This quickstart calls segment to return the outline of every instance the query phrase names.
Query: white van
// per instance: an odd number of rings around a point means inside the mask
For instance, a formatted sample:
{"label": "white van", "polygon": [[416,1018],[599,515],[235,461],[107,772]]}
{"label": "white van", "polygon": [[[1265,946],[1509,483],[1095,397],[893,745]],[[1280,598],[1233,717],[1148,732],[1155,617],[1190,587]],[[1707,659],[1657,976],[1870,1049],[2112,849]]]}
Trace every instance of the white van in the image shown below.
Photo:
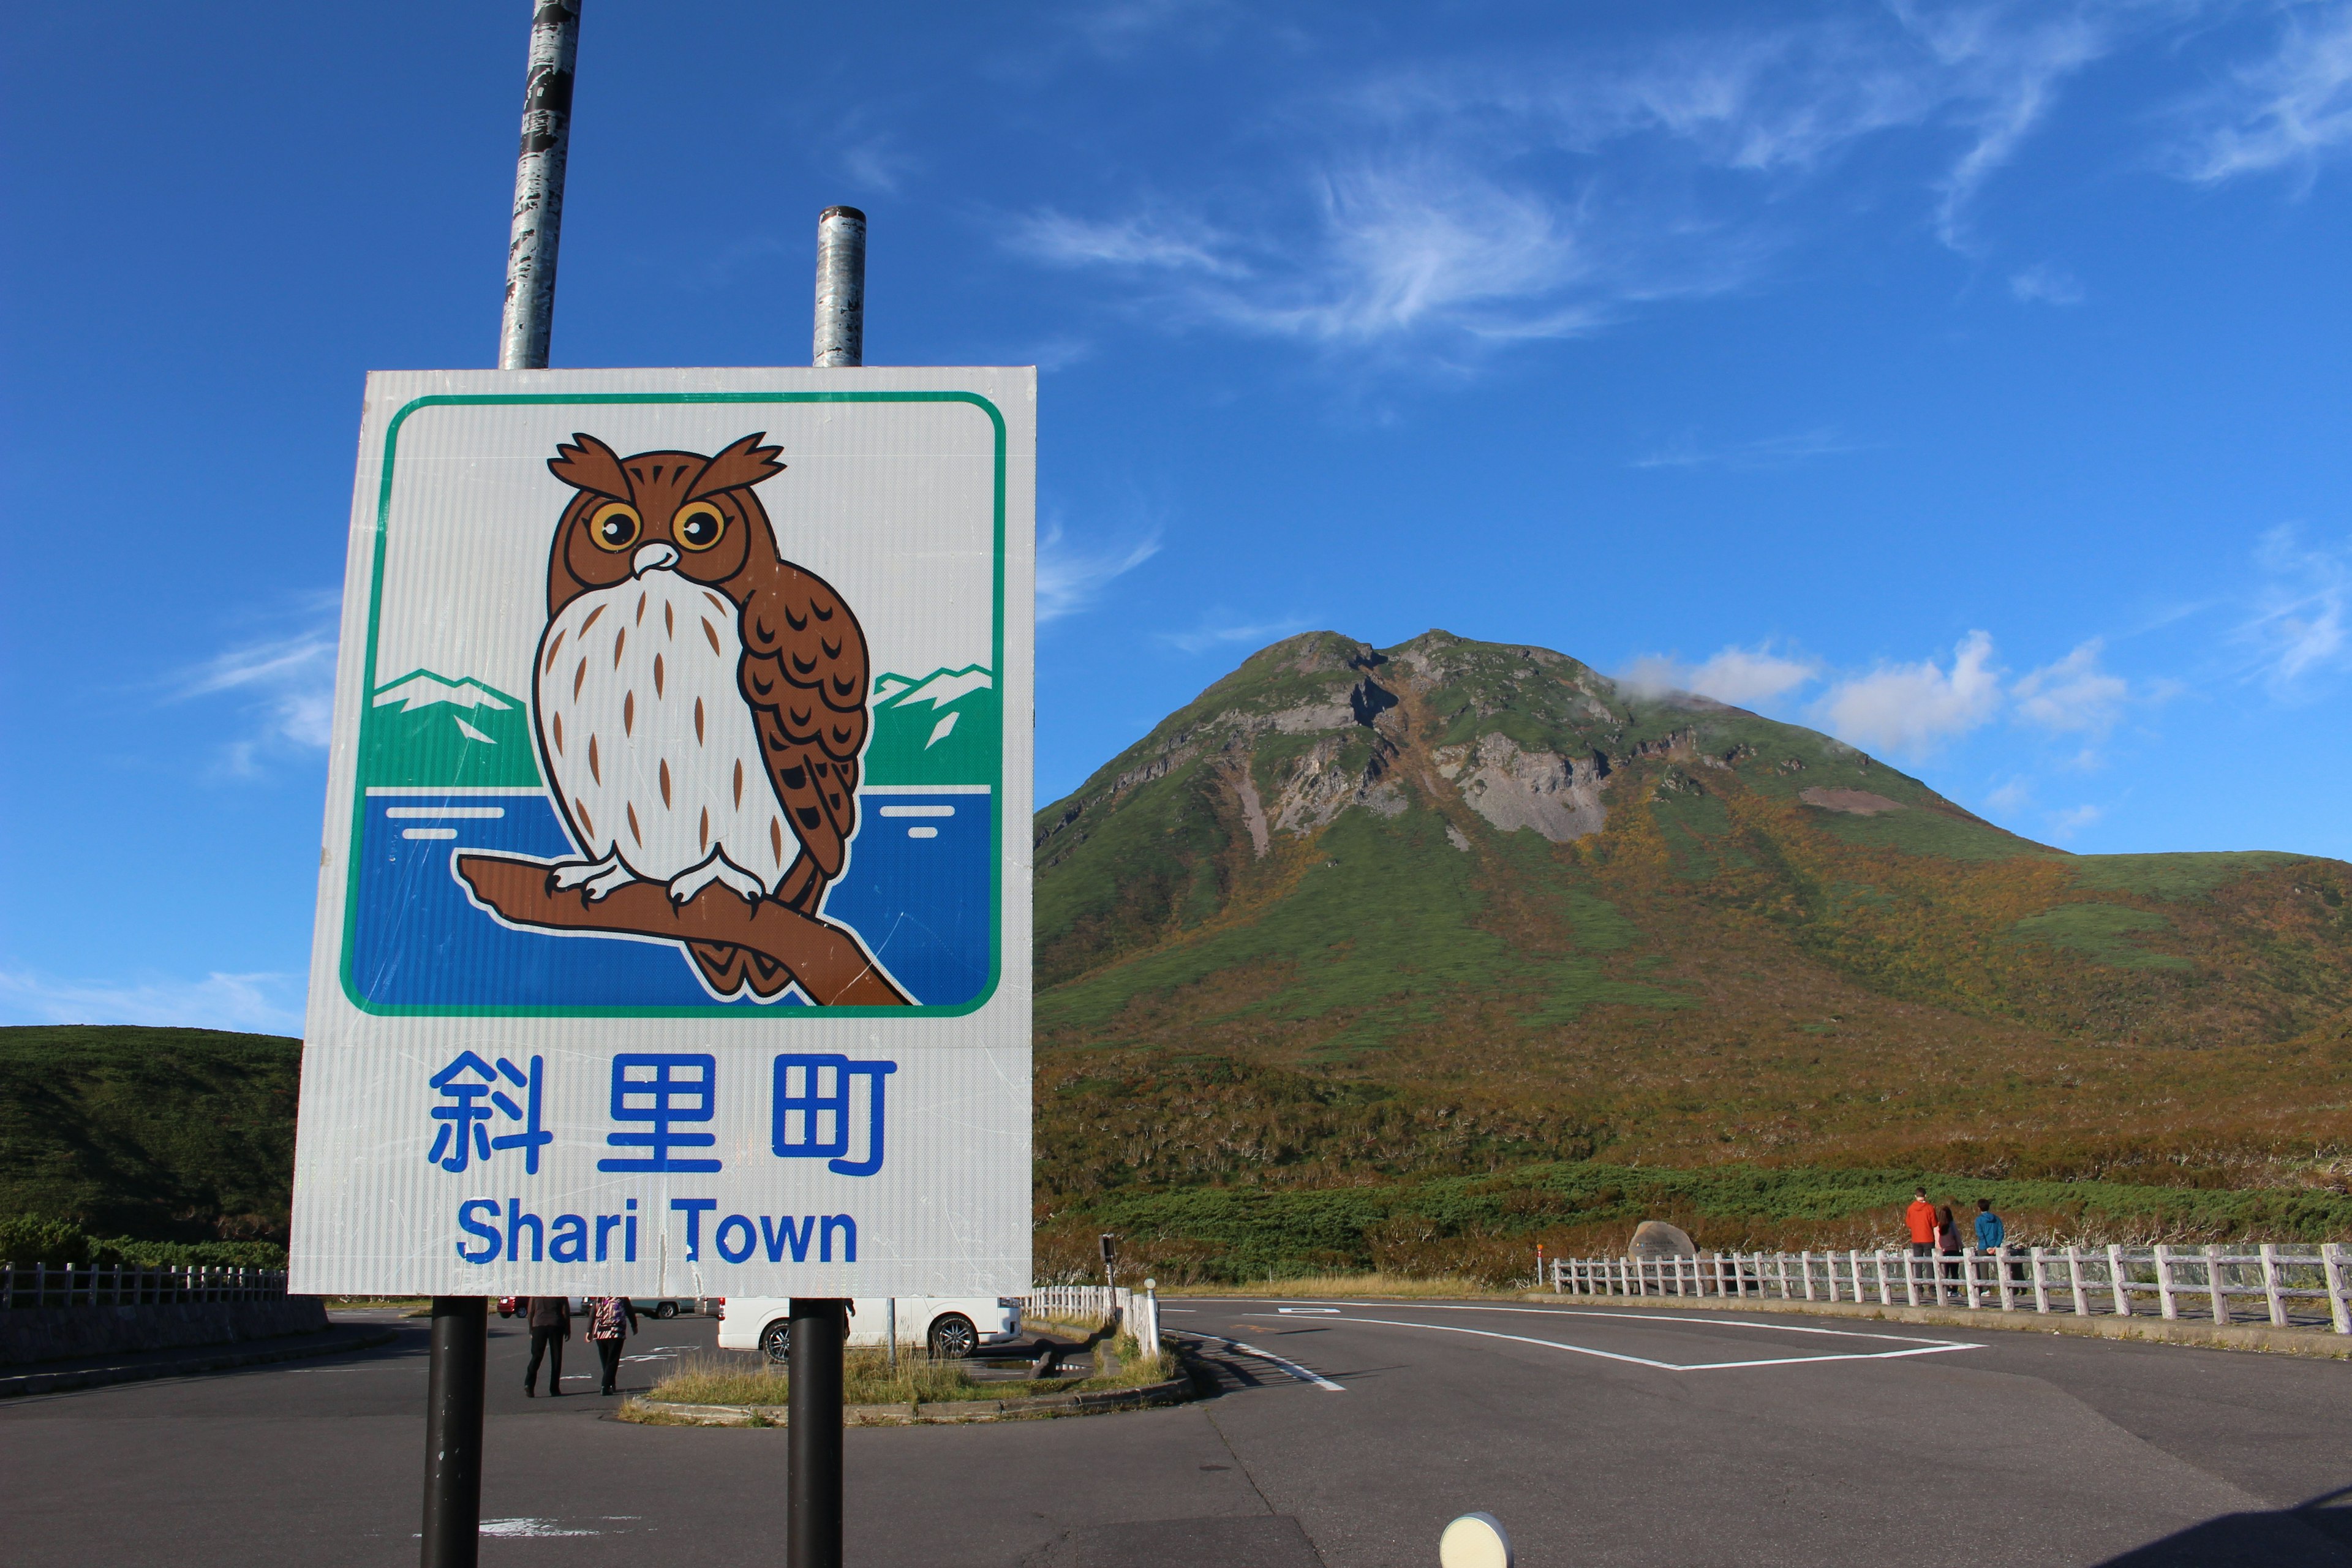
{"label": "white van", "polygon": [[[1021,1306],[1016,1297],[976,1298],[898,1298],[896,1303],[896,1332],[901,1343],[922,1343],[935,1357],[950,1358],[968,1355],[983,1346],[1015,1342],[1021,1335]],[[718,1300],[719,1348],[742,1351],[758,1350],[780,1364],[789,1360],[789,1300],[782,1298],[730,1298]],[[890,1299],[872,1298],[854,1300],[846,1343],[854,1346],[881,1346],[888,1340]]]}

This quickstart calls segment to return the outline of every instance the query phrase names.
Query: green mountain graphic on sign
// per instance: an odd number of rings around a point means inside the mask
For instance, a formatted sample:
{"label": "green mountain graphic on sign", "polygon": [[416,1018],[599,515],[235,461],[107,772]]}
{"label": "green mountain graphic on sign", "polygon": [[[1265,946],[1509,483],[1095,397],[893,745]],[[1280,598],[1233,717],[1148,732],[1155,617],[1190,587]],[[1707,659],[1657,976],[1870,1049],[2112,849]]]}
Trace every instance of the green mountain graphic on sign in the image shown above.
{"label": "green mountain graphic on sign", "polygon": [[363,787],[538,786],[541,782],[535,753],[535,739],[525,702],[469,678],[452,679],[419,669],[374,691],[362,723],[360,771]]}
{"label": "green mountain graphic on sign", "polygon": [[991,670],[976,665],[958,669],[940,668],[923,678],[887,674],[877,677],[870,705],[873,732],[865,758],[865,782],[875,784],[995,784],[999,772],[1001,751],[1001,704]]}

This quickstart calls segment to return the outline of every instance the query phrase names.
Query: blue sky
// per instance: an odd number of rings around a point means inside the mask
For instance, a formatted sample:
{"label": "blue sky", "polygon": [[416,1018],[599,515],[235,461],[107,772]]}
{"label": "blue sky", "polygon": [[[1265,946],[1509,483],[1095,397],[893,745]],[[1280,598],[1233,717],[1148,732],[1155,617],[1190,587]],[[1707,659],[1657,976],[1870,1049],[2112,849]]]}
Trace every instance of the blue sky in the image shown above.
{"label": "blue sky", "polygon": [[[791,6],[588,0],[552,353],[557,366],[805,363],[814,213],[850,201],[872,215],[868,361],[1041,365],[1039,799],[1051,800],[1259,645],[1308,627],[1393,643],[1427,628],[1549,646],[1636,680],[1688,686],[1849,738],[2018,832],[2086,852],[2266,847],[2352,856],[2352,4],[2115,4]],[[130,1021],[298,1029],[315,879],[335,612],[363,373],[493,363],[529,6],[417,1],[369,21],[318,6],[19,8],[4,79],[5,572],[1,574],[0,1021]]]}

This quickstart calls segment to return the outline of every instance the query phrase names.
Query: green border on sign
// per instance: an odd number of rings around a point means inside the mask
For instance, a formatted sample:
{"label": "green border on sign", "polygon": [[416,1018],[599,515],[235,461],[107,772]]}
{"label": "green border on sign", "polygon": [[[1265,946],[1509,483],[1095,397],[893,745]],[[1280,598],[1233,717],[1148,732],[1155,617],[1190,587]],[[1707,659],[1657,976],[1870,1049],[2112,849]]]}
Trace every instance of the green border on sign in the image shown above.
{"label": "green border on sign", "polygon": [[[1006,545],[1006,427],[1002,413],[987,397],[970,392],[875,391],[871,392],[630,393],[437,395],[413,399],[393,416],[385,436],[368,618],[362,695],[373,695],[396,445],[402,425],[415,412],[434,405],[515,405],[967,403],[986,413],[994,429],[992,669],[1001,692],[1004,671]],[[361,851],[367,799],[354,754],[352,812],[339,977],[346,998],[364,1014],[390,1016],[635,1017],[739,1018],[778,1023],[800,1018],[959,1016],[973,1014],[992,999],[1002,977],[1004,750],[1000,736],[996,777],[992,789],[991,943],[988,976],[980,994],[965,1005],[892,1007],[759,1005],[714,1002],[707,1006],[438,1006],[376,1004],[359,995],[351,971],[355,941]]]}

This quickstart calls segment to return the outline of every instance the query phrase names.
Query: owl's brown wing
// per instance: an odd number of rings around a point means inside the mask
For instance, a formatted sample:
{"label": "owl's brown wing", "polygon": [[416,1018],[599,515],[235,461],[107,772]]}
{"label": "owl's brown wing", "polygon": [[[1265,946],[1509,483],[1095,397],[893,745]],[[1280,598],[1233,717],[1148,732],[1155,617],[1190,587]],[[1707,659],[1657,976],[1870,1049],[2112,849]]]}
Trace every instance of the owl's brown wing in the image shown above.
{"label": "owl's brown wing", "polygon": [[824,581],[788,563],[780,563],[740,599],[740,628],[743,647],[740,689],[751,707],[771,784],[805,855],[776,895],[787,904],[813,914],[825,885],[840,875],[856,823],[859,760],[867,734],[868,651],[862,629],[849,608]]}

